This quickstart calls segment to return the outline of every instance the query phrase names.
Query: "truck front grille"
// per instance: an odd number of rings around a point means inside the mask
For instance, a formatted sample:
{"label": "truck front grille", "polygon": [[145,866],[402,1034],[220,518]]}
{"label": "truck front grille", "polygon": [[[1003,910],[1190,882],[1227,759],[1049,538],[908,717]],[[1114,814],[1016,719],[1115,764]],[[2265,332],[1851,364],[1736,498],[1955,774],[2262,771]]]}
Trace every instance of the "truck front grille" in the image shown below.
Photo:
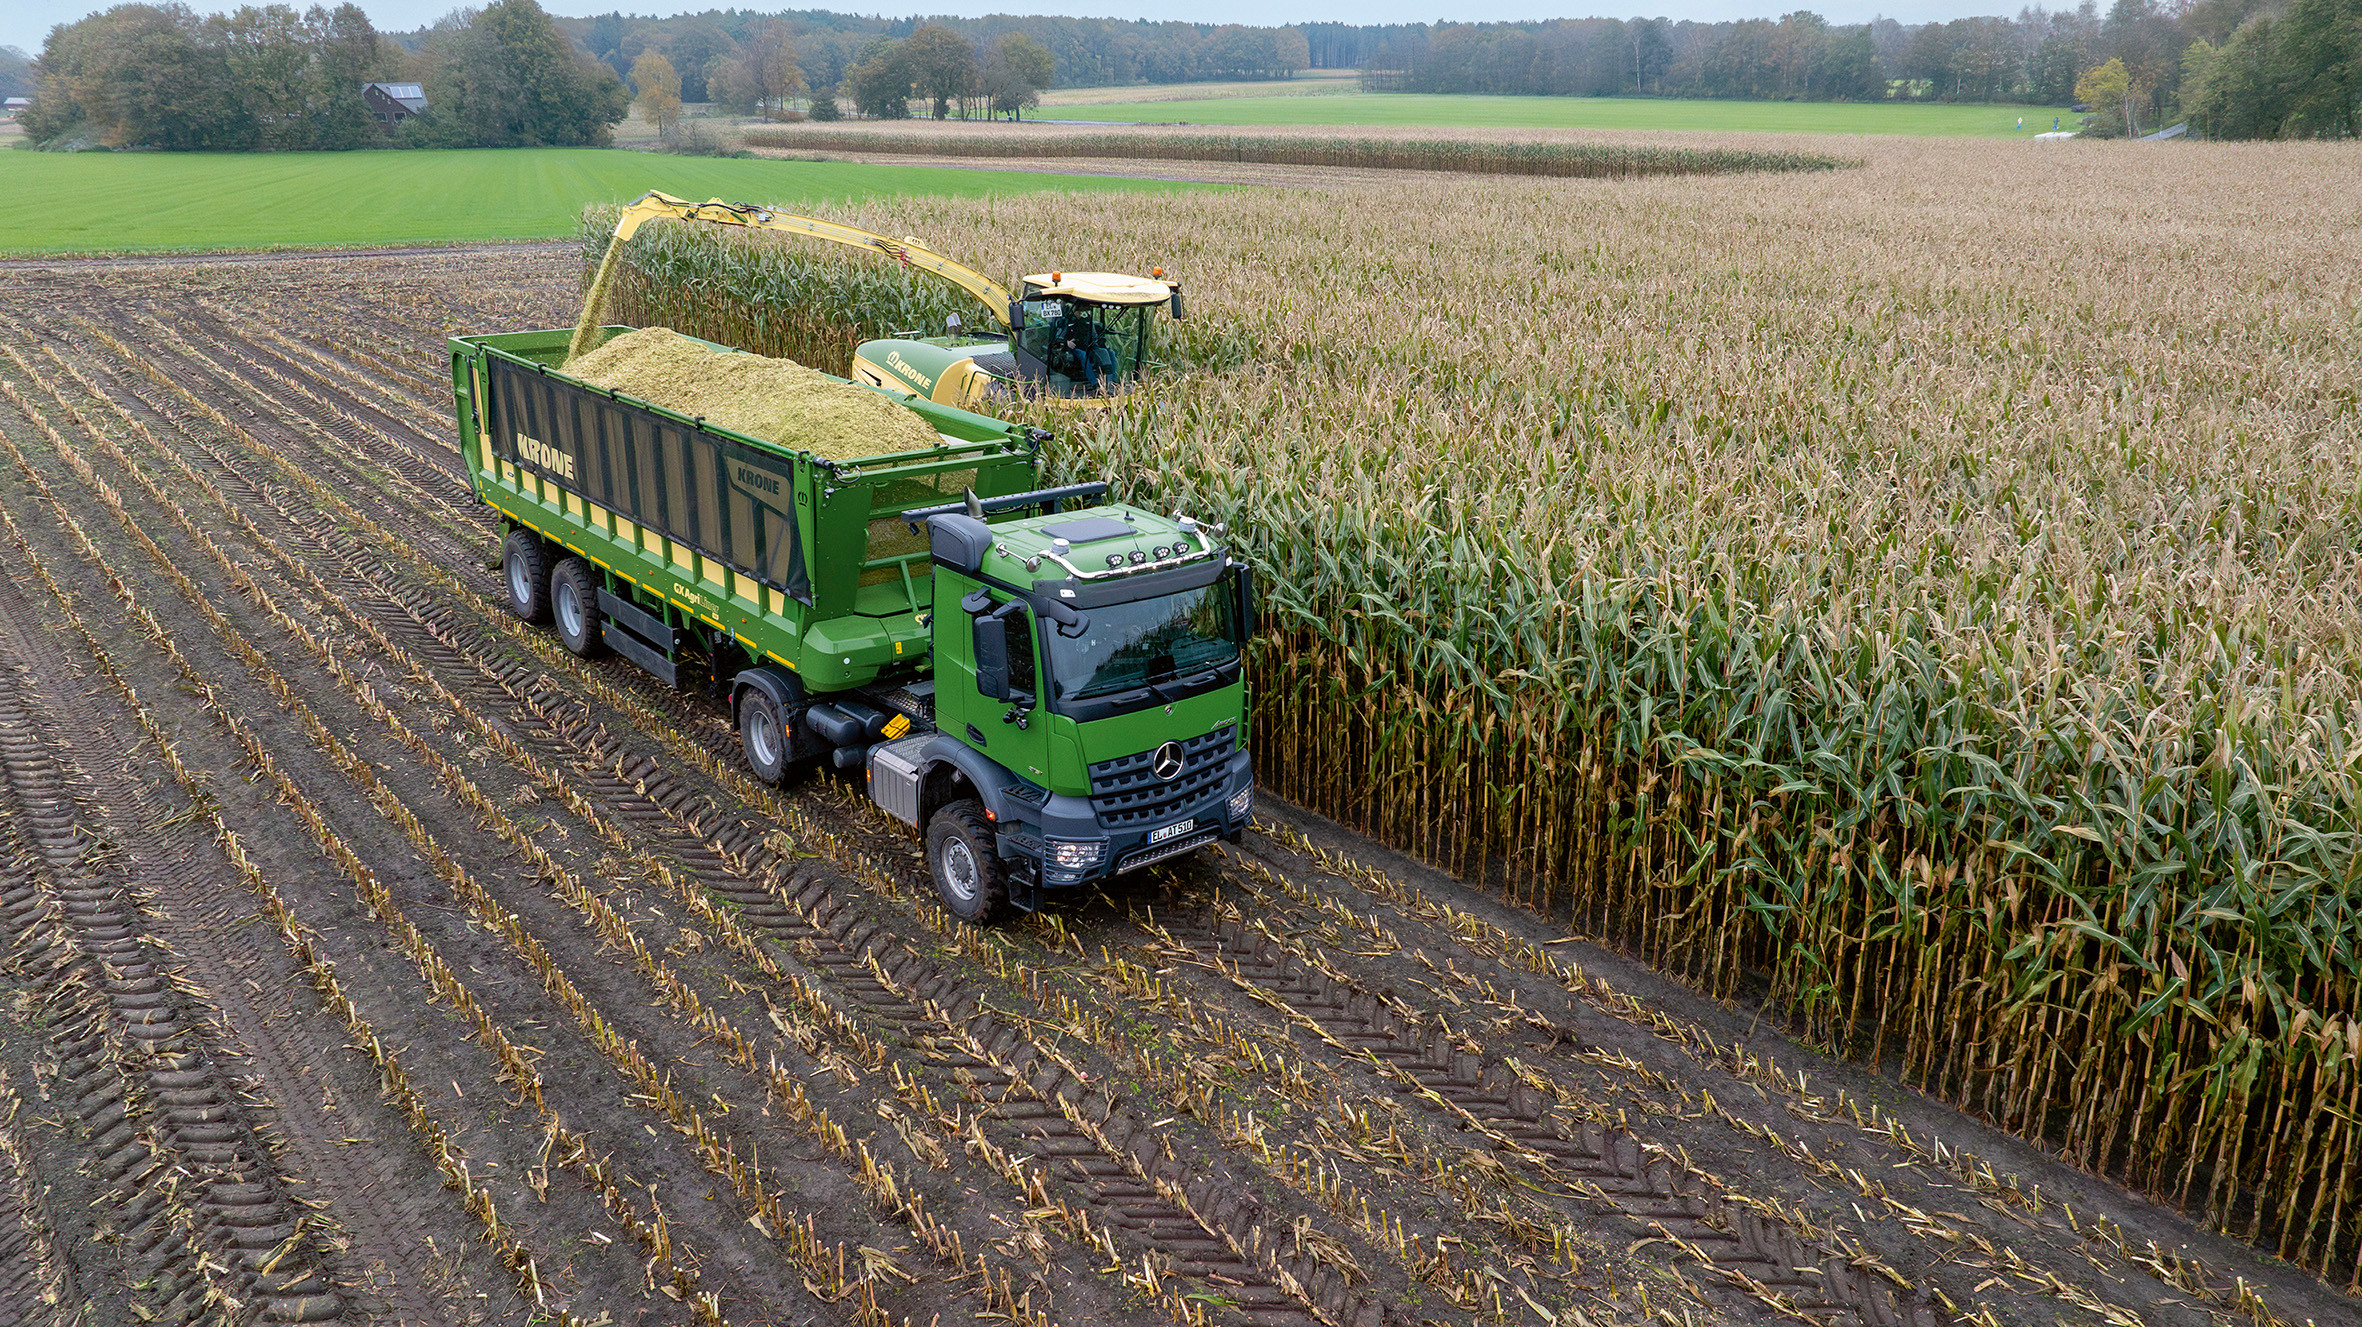
{"label": "truck front grille", "polygon": [[1182,769],[1173,779],[1160,779],[1154,769],[1154,750],[1089,765],[1091,803],[1103,826],[1117,828],[1163,820],[1218,793],[1234,744],[1234,725],[1226,725],[1214,731],[1182,742]]}

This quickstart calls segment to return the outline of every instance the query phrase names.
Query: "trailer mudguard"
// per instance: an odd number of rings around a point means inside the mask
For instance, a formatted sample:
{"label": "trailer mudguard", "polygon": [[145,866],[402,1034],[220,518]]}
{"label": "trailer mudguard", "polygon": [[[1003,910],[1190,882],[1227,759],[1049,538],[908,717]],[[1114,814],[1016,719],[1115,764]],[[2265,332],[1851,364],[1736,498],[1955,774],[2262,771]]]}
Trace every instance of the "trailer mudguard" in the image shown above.
{"label": "trailer mudguard", "polygon": [[804,699],[804,688],[794,673],[780,666],[767,664],[739,672],[731,683],[729,715],[733,731],[738,728],[740,703],[745,692],[750,689],[762,692],[785,714],[790,714]]}

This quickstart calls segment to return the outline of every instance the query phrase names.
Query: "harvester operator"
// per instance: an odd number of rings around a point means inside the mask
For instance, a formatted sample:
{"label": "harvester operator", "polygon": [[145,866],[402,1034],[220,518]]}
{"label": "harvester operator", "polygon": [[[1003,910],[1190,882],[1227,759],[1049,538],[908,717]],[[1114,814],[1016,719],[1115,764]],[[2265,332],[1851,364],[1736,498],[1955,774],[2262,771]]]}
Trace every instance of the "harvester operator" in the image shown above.
{"label": "harvester operator", "polygon": [[1094,393],[1102,390],[1101,373],[1114,369],[1114,357],[1106,345],[1103,331],[1096,322],[1069,305],[1069,311],[1052,326],[1052,343],[1058,349],[1051,369],[1082,383]]}

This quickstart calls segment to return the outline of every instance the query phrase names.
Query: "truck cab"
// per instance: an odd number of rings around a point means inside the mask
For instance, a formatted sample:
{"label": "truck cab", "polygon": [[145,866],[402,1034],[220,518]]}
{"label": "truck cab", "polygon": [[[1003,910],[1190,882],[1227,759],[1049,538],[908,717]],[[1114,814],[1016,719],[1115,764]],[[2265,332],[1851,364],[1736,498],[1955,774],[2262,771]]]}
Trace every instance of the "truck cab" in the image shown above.
{"label": "truck cab", "polygon": [[1253,781],[1246,740],[1245,650],[1254,611],[1251,574],[1197,521],[1116,505],[991,521],[982,511],[926,514],[933,566],[933,730],[873,748],[868,763],[872,797],[926,834],[929,862],[946,907],[979,920],[1005,906],[1035,907],[1047,893],[1087,885],[1242,833],[1252,811]]}

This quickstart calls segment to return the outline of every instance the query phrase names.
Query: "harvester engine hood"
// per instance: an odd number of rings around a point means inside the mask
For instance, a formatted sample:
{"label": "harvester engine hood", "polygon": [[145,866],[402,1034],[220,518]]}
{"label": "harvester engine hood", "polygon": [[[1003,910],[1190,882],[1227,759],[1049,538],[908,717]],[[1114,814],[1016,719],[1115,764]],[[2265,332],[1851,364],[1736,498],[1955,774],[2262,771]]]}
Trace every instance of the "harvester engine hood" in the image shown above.
{"label": "harvester engine hood", "polygon": [[863,342],[854,355],[852,379],[875,387],[966,409],[993,397],[997,388],[1012,386],[1017,378],[1016,364],[1003,339],[963,338],[946,345],[936,340],[896,339]]}

